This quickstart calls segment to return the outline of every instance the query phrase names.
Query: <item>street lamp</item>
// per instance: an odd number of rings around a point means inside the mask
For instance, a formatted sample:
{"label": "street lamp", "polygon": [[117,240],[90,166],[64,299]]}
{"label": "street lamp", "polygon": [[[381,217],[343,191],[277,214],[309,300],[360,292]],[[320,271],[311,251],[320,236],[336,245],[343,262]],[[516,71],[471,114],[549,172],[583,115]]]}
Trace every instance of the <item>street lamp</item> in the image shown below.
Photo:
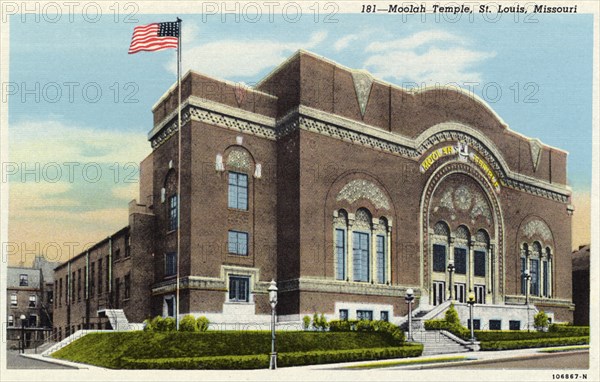
{"label": "street lamp", "polygon": [[413,340],[412,335],[412,304],[414,300],[414,292],[412,288],[406,289],[405,300],[408,305],[408,340],[411,341]]}
{"label": "street lamp", "polygon": [[529,315],[529,299],[530,283],[531,277],[532,277],[530,272],[529,269],[525,269],[524,274],[525,284],[526,302],[525,300],[526,305],[527,323],[527,328],[528,332],[530,330]]}
{"label": "street lamp", "polygon": [[277,368],[277,354],[275,351],[275,309],[278,301],[277,296],[278,289],[274,280],[272,280],[268,288],[269,296],[269,301],[272,309],[271,314],[271,347],[270,362],[269,369],[273,370]]}
{"label": "street lamp", "polygon": [[470,334],[471,336],[470,341],[473,342],[475,341],[474,332],[473,311],[473,307],[476,301],[475,296],[473,292],[470,292],[468,296],[468,300],[467,302],[469,306],[470,326]]}
{"label": "street lamp", "polygon": [[449,273],[449,295],[451,301],[453,298],[453,287],[452,276],[455,269],[455,267],[453,263],[450,263],[447,268],[447,269]]}
{"label": "street lamp", "polygon": [[23,313],[20,317],[21,321],[21,353],[24,353],[25,351],[25,323],[26,317]]}

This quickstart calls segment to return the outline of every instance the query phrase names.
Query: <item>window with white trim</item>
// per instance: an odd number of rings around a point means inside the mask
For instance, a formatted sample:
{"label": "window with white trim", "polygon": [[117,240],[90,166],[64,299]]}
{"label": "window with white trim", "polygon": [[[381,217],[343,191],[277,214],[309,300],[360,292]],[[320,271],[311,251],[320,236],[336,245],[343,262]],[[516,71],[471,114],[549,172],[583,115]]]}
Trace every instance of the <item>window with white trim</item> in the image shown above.
{"label": "window with white trim", "polygon": [[14,294],[11,294],[11,299],[10,297],[11,305],[12,306],[17,306],[18,304],[17,294],[16,293],[12,293]]}
{"label": "window with white trim", "polygon": [[29,298],[29,307],[32,308],[36,307],[37,301],[37,296],[35,295],[30,295]]}
{"label": "window with white trim", "polygon": [[231,254],[246,256],[248,255],[248,233],[239,231],[230,230],[228,233],[228,252]]}
{"label": "window with white trim", "polygon": [[249,282],[250,278],[241,276],[229,276],[229,302],[249,302]]}
{"label": "window with white trim", "polygon": [[241,210],[248,210],[248,175],[231,171],[230,170],[228,178],[228,207]]}

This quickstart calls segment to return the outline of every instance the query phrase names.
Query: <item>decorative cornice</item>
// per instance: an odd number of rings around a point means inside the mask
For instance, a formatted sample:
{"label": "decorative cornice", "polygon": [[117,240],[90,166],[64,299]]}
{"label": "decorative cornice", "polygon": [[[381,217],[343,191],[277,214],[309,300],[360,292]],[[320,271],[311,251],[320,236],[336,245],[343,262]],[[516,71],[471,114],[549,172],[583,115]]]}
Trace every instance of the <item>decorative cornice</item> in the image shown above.
{"label": "decorative cornice", "polygon": [[[482,156],[501,181],[502,186],[511,188],[564,203],[568,203],[570,195],[570,187],[548,183],[532,177],[516,173],[510,170],[498,151],[489,140],[473,129],[457,123],[446,123],[434,126],[414,140],[359,122],[301,105],[276,122],[275,119],[240,109],[191,96],[184,104],[182,114],[182,125],[193,120],[272,140],[276,140],[300,129],[312,132],[416,160],[437,144],[448,141],[465,143]],[[150,132],[152,147],[156,148],[177,132],[176,114],[171,114]]]}

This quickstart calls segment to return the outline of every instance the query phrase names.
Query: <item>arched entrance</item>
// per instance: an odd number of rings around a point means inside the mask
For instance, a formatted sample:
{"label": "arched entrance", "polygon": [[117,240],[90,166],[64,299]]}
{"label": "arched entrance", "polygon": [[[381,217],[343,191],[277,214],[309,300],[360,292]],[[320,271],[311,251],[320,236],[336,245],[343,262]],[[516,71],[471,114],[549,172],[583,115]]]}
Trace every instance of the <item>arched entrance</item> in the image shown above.
{"label": "arched entrance", "polygon": [[421,254],[424,296],[428,296],[428,304],[437,305],[449,299],[459,302],[466,302],[469,293],[474,293],[478,304],[495,304],[501,300],[503,293],[503,257],[502,220],[500,208],[493,188],[479,172],[469,164],[461,161],[452,161],[444,164],[435,170],[429,179],[422,200],[422,243]]}

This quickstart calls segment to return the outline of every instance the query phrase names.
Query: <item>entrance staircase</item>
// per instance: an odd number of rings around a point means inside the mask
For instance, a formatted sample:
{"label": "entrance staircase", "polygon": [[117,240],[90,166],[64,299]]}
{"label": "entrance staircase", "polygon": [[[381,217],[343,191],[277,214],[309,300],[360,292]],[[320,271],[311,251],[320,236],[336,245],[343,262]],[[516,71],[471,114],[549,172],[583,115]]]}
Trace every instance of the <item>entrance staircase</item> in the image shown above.
{"label": "entrance staircase", "polygon": [[[433,319],[439,319],[444,317],[444,313],[450,307],[451,301],[447,301],[430,309],[422,308],[415,310],[411,320],[412,341],[424,344],[423,355],[431,355],[442,354],[459,353],[479,350],[479,345],[462,339],[445,330],[425,330],[425,321]],[[406,331],[406,338],[409,339],[408,326],[408,316],[402,320],[400,327]]]}
{"label": "entrance staircase", "polygon": [[121,309],[105,309],[97,311],[100,317],[107,317],[110,323],[113,330],[118,331],[131,330],[129,322],[123,310]]}

